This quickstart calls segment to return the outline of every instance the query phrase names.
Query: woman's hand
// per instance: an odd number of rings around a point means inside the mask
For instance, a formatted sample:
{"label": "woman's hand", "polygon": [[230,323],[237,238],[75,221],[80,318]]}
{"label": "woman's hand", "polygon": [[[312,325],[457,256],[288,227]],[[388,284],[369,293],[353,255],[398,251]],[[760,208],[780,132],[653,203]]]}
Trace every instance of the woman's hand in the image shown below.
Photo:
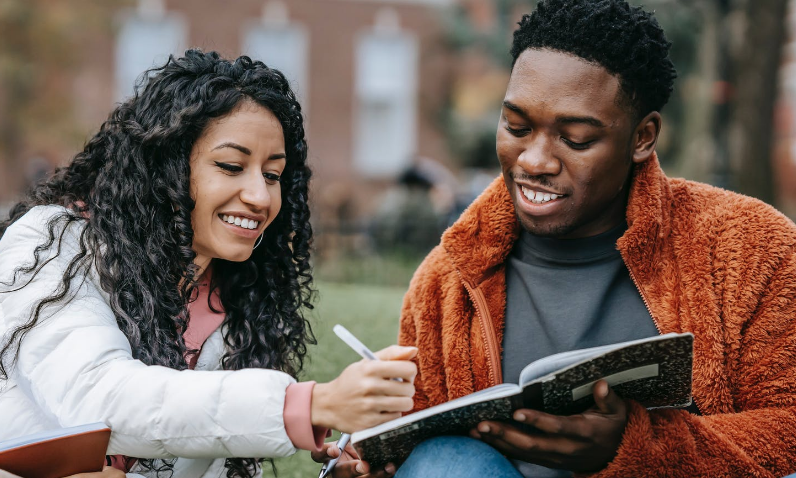
{"label": "woman's hand", "polygon": [[[342,454],[342,456],[330,474],[334,478],[388,478],[395,474],[396,470],[395,466],[391,463],[387,464],[384,468],[376,470],[371,470],[370,466],[367,462],[360,460],[356,452],[352,446],[348,444]],[[340,455],[341,453],[335,442],[327,442],[323,447],[321,451],[311,453],[313,460],[319,463],[324,463]]]}
{"label": "woman's hand", "polygon": [[[411,360],[417,353],[416,347],[391,346],[376,353],[379,360],[363,360],[350,365],[335,379],[328,383],[319,383],[313,388],[311,410],[311,421],[313,425],[335,429],[348,433],[368,428],[399,417],[413,408],[413,396],[415,392],[413,382],[417,372],[417,367]],[[403,381],[392,380],[399,378]]]}
{"label": "woman's hand", "polygon": [[105,466],[101,472],[87,473],[83,473],[70,476],[66,478],[125,478],[126,474],[122,471],[109,466]]}

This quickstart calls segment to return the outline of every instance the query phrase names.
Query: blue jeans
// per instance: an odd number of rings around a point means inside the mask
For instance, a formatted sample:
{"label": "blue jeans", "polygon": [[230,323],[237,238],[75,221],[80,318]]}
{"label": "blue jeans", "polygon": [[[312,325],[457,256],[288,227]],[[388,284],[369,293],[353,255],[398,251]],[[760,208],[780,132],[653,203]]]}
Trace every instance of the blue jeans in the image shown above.
{"label": "blue jeans", "polygon": [[406,461],[397,471],[395,478],[410,478],[417,477],[430,478],[475,477],[506,478],[523,478],[509,460],[492,447],[478,440],[461,436],[444,436],[427,440],[416,447]]}

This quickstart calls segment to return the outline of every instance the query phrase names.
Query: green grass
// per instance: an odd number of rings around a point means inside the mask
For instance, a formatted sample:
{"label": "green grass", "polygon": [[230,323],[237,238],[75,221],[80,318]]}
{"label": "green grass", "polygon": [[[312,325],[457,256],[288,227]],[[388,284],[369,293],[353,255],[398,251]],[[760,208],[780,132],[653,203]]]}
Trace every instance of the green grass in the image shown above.
{"label": "green grass", "polygon": [[[311,322],[319,344],[310,348],[302,380],[315,380],[321,382],[332,380],[349,364],[361,358],[331,332],[335,324],[342,324],[372,350],[377,350],[396,342],[401,302],[408,286],[378,286],[358,284],[341,284],[329,282],[318,282],[317,287],[319,294],[316,308],[311,314]],[[276,460],[279,478],[315,478],[320,466],[311,460],[309,452],[300,451],[292,457]],[[271,476],[270,470],[266,464],[265,476]]]}
{"label": "green grass", "polygon": [[413,274],[425,256],[425,252],[421,253],[417,252],[413,253],[394,251],[376,253],[364,252],[359,255],[349,254],[343,254],[333,255],[322,260],[317,259],[313,266],[313,272],[316,279],[329,282],[379,285],[401,287],[406,289]]}

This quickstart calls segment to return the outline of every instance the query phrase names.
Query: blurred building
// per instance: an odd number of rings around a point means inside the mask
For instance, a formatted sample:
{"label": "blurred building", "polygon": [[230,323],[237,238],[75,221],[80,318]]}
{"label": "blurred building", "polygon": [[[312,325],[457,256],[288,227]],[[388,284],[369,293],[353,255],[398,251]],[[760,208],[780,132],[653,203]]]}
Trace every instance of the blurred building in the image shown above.
{"label": "blurred building", "polygon": [[[312,200],[316,225],[321,232],[362,228],[360,219],[378,212],[385,192],[422,157],[446,166],[461,180],[467,168],[476,168],[467,195],[472,198],[493,175],[497,162],[494,156],[494,129],[508,77],[508,46],[516,23],[534,2],[525,0],[132,0],[95,1],[7,0],[0,12],[0,190],[0,207],[14,200],[26,185],[41,177],[48,168],[67,162],[104,120],[115,103],[128,96],[143,71],[192,46],[217,51],[229,59],[245,53],[283,71],[293,84],[306,112],[311,165],[313,169]],[[775,167],[780,207],[793,218],[796,210],[796,42],[785,47],[776,125]],[[796,38],[796,14],[787,19],[791,42]],[[685,141],[680,138],[662,138],[661,147]],[[681,78],[677,88],[688,89],[687,78]],[[699,146],[704,152],[710,162],[710,148]]]}
{"label": "blurred building", "polygon": [[[218,0],[140,0],[108,2],[94,15],[109,25],[88,28],[79,37],[69,33],[70,48],[81,53],[71,56],[71,64],[55,72],[57,87],[72,118],[69,135],[36,135],[35,128],[18,134],[11,157],[0,158],[0,203],[11,201],[29,181],[40,176],[42,157],[52,165],[64,164],[99,126],[116,102],[130,95],[137,78],[145,70],[190,47],[214,50],[231,59],[243,53],[281,70],[295,87],[306,113],[313,179],[313,198],[317,218],[334,219],[342,215],[355,216],[375,205],[373,196],[402,173],[420,155],[448,163],[448,150],[437,114],[447,99],[448,57],[441,20],[453,0],[241,0],[226,3]],[[20,3],[20,9],[29,8],[28,16],[46,13],[57,22],[68,22],[69,11],[57,17],[50,1],[39,12]],[[14,93],[0,90],[0,118],[3,104],[13,100]],[[23,165],[28,159],[36,161],[36,172]]]}

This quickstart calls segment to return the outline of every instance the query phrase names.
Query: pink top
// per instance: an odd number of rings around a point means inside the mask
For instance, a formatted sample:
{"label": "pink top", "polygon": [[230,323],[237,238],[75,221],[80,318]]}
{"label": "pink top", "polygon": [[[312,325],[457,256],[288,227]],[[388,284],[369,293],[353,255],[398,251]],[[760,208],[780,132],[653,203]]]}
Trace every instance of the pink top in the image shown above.
{"label": "pink top", "polygon": [[[311,401],[312,393],[315,381],[290,384],[287,389],[283,413],[286,431],[291,441],[297,448],[320,451],[325,437],[330,433],[329,429],[311,426]],[[209,336],[221,325],[225,317],[224,312],[214,312],[208,304],[209,280],[205,279],[198,287],[198,298],[189,304],[190,321],[183,335],[187,349],[200,349]],[[215,291],[210,302],[215,310],[223,310],[217,291]],[[191,369],[195,366],[198,354],[187,355]]]}
{"label": "pink top", "polygon": [[[286,432],[294,446],[301,449],[320,451],[325,438],[331,435],[331,430],[321,427],[311,426],[311,403],[312,393],[315,382],[310,381],[292,384],[287,387],[283,414]],[[198,295],[196,300],[188,304],[190,319],[183,336],[187,349],[200,350],[207,339],[222,324],[225,317],[225,312],[214,312],[208,304],[209,284],[208,278],[198,285]],[[108,456],[111,466],[126,472],[130,470],[136,460],[122,455]],[[217,310],[223,310],[217,291],[215,291],[211,299],[213,308]],[[195,367],[199,353],[187,353],[186,358],[191,369]]]}

